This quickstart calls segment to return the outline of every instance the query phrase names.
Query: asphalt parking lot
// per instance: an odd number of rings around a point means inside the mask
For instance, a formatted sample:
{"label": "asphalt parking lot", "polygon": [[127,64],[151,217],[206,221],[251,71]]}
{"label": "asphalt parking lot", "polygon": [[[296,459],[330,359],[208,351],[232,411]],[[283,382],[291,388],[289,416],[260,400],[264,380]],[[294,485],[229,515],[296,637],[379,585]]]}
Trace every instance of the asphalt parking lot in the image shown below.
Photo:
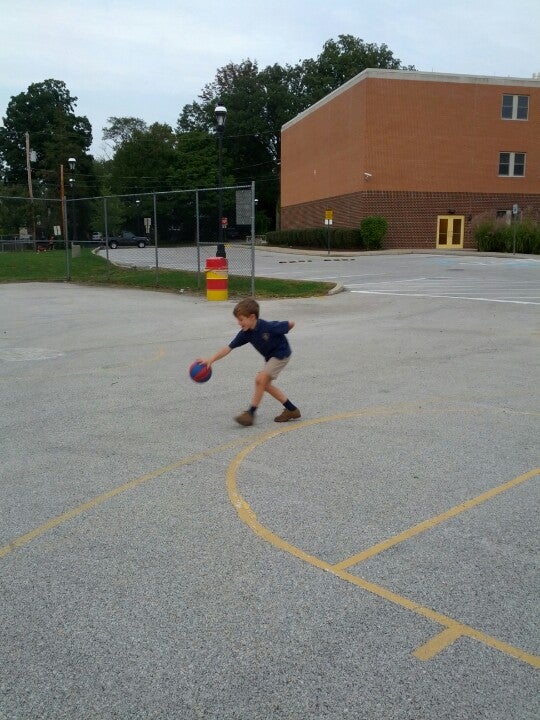
{"label": "asphalt parking lot", "polygon": [[334,261],[344,292],[329,297],[262,302],[262,317],[297,321],[290,337],[294,356],[278,382],[302,411],[302,419],[282,426],[272,422],[280,407],[266,397],[254,428],[238,428],[232,417],[247,406],[260,360],[252,348],[240,348],[215,366],[211,382],[198,386],[188,378],[188,364],[228,343],[236,332],[232,301],[213,303],[186,295],[53,284],[0,285],[1,480],[0,485],[0,716],[1,720],[169,718],[236,720],[330,718],[413,720],[536,720],[539,713],[538,553],[540,262],[460,256],[368,256],[352,274],[352,261]]}

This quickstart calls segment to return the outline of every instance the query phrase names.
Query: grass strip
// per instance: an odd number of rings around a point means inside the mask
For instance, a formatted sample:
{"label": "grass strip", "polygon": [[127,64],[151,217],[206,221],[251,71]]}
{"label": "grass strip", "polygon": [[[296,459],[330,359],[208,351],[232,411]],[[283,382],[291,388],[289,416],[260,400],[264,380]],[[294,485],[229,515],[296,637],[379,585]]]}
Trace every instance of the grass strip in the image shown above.
{"label": "grass strip", "polygon": [[[94,285],[115,286],[174,292],[184,292],[205,295],[206,291],[205,271],[200,273],[181,270],[160,269],[146,268],[119,267],[96,255],[89,248],[82,248],[80,256],[70,258],[70,281],[77,283]],[[67,280],[67,267],[65,251],[55,250],[51,252],[36,253],[31,251],[7,252],[0,253],[0,282],[61,282]],[[255,292],[258,297],[291,298],[324,295],[333,287],[334,283],[255,277]],[[230,274],[228,282],[229,293],[232,297],[251,295],[251,277]]]}

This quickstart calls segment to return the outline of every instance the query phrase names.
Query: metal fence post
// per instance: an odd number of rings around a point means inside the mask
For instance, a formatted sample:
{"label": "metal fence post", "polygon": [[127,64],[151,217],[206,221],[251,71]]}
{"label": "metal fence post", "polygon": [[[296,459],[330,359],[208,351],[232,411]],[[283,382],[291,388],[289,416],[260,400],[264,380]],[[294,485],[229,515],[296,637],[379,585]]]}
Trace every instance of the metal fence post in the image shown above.
{"label": "metal fence post", "polygon": [[256,232],[255,223],[255,181],[252,181],[251,186],[251,295],[255,298],[255,230]]}
{"label": "metal fence post", "polygon": [[200,288],[201,267],[200,246],[200,230],[199,207],[199,191],[198,188],[195,192],[195,201],[196,223],[196,237],[197,259],[197,290],[201,289]]}
{"label": "metal fence post", "polygon": [[156,287],[159,283],[158,257],[158,241],[157,218],[157,208],[156,193],[153,193],[153,204],[154,226],[154,235],[155,255],[156,277]]}
{"label": "metal fence post", "polygon": [[104,223],[105,241],[105,245],[107,265],[107,277],[111,276],[110,275],[109,249],[108,238],[108,223],[107,202],[107,198],[103,196],[103,215]]}

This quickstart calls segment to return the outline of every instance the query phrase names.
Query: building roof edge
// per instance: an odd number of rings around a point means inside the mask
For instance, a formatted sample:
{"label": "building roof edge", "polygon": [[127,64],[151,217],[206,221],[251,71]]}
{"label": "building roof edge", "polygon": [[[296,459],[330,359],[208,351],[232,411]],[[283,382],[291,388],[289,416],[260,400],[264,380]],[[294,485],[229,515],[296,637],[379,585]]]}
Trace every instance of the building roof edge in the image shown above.
{"label": "building roof edge", "polygon": [[458,83],[519,86],[528,87],[535,87],[540,86],[540,80],[533,78],[520,78],[497,76],[474,75],[402,70],[368,68],[355,76],[345,83],[284,124],[281,129],[285,130],[313,112],[359,83],[371,78],[393,80]]}

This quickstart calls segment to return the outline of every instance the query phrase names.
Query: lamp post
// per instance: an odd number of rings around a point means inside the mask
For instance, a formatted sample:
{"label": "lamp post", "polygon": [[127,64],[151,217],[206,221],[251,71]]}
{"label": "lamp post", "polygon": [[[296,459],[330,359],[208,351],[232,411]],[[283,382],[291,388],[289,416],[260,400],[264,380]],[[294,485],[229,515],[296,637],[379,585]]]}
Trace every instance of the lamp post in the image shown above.
{"label": "lamp post", "polygon": [[218,234],[218,243],[216,252],[216,256],[225,258],[226,254],[224,242],[223,211],[222,184],[222,141],[227,111],[224,106],[219,105],[215,108],[216,128],[218,136],[218,193],[219,197],[218,206],[219,223]]}
{"label": "lamp post", "polygon": [[68,234],[67,213],[64,178],[64,165],[60,164],[60,188],[61,196],[62,234],[64,239],[64,243],[66,256],[66,278],[68,282],[71,278],[70,271],[69,250],[68,245]]}
{"label": "lamp post", "polygon": [[[72,228],[71,239],[72,245],[77,242],[76,231],[76,221],[75,210],[74,193],[75,179],[72,177],[69,178],[69,183],[71,191],[72,211]],[[71,172],[73,173],[75,169],[76,164],[76,160],[73,156],[68,159],[68,165]]]}
{"label": "lamp post", "polygon": [[137,235],[141,235],[141,229],[140,224],[141,226],[140,219],[141,217],[140,212],[141,200],[136,198],[135,203],[137,210]]}

